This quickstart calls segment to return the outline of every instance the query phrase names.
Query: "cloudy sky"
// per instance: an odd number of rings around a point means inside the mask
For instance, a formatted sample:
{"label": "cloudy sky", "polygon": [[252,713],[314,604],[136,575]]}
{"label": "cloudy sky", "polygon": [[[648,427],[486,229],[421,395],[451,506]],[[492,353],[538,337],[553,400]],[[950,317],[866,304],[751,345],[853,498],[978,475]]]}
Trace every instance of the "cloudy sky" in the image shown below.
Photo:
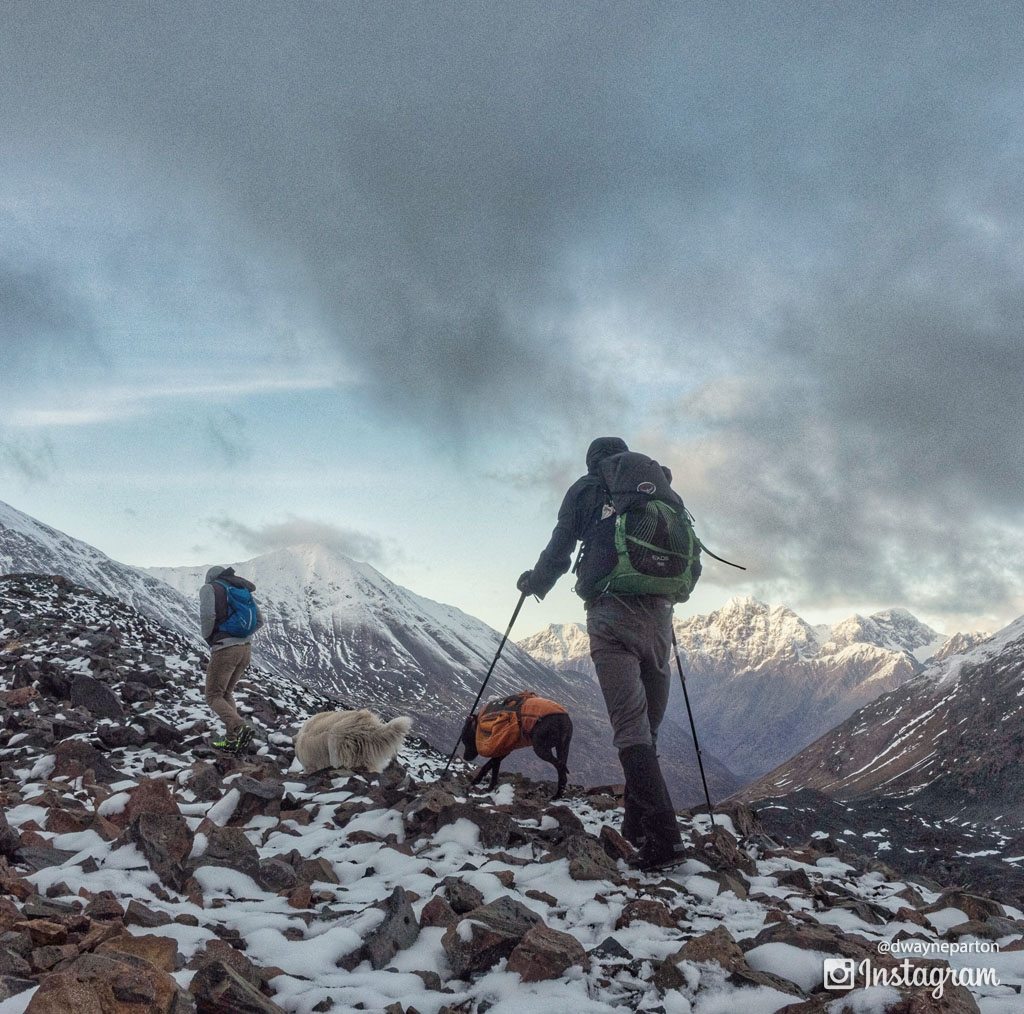
{"label": "cloudy sky", "polygon": [[[740,591],[791,605],[813,619],[902,604],[945,628],[995,625],[1023,612],[1024,114],[1020,8],[1001,4],[288,3],[25,3],[4,6],[0,62],[0,498],[133,564],[175,564],[237,559],[296,541],[328,541],[423,594],[456,604],[503,628],[516,598],[514,579],[535,560],[591,437],[615,434],[671,465],[705,542],[749,567],[745,575],[711,564],[692,607],[707,610]],[[522,620],[523,631],[583,615],[567,580]]]}

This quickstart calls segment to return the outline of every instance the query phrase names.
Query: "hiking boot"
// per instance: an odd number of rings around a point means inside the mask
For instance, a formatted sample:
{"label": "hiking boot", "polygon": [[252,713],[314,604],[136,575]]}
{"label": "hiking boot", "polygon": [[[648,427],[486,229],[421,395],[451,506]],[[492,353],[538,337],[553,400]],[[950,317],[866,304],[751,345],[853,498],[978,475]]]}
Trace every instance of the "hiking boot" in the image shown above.
{"label": "hiking boot", "polygon": [[623,806],[624,814],[620,833],[625,840],[638,849],[643,846],[646,836],[643,829],[640,811],[630,789],[626,786],[623,796]]}
{"label": "hiking boot", "polygon": [[244,725],[236,731],[234,738],[234,748],[236,752],[243,751],[253,740],[255,736],[255,731],[250,725]]}
{"label": "hiking boot", "polygon": [[670,795],[664,781],[653,745],[635,745],[620,750],[619,754],[626,781],[624,830],[630,831],[630,836],[622,835],[641,849],[632,863],[647,864],[636,867],[643,869],[675,864],[676,849],[681,848],[681,837]]}
{"label": "hiking boot", "polygon": [[626,861],[629,867],[645,872],[651,872],[676,866],[687,860],[686,847],[681,842],[672,844],[656,841],[646,840],[637,854]]}
{"label": "hiking boot", "polygon": [[238,753],[245,749],[254,737],[255,731],[249,726],[243,725],[231,736],[226,735],[220,739],[212,741],[211,745],[216,749],[229,753]]}

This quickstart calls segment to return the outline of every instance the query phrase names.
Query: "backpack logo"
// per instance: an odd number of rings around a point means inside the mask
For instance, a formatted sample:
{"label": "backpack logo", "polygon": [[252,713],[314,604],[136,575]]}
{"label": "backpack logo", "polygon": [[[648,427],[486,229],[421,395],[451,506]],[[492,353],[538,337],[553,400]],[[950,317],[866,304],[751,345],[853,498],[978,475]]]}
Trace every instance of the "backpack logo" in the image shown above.
{"label": "backpack logo", "polygon": [[[580,579],[576,590],[585,598],[604,592],[620,595],[659,595],[676,602],[686,602],[701,573],[701,546],[693,527],[692,520],[681,499],[671,488],[666,471],[652,458],[633,452],[623,452],[601,461],[598,471],[612,508],[602,518],[615,514],[614,523],[595,533],[593,559],[607,565],[607,569]],[[593,551],[589,545],[583,559]]]}

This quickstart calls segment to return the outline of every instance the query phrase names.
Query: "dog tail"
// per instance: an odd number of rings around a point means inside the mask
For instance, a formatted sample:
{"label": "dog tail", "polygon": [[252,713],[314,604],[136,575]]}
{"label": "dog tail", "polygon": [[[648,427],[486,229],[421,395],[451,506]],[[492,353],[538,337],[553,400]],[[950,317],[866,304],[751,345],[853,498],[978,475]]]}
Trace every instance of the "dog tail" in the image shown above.
{"label": "dog tail", "polygon": [[412,719],[407,716],[402,716],[393,719],[388,722],[385,727],[393,730],[404,738],[410,731],[412,727]]}

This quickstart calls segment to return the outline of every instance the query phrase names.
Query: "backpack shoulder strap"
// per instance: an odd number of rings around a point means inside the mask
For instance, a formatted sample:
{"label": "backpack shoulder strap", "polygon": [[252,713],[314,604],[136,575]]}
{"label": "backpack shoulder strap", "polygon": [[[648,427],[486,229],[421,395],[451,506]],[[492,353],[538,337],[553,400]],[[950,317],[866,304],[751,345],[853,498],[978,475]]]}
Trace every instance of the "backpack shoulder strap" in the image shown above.
{"label": "backpack shoulder strap", "polygon": [[227,589],[225,583],[215,580],[211,583],[214,591],[215,613],[215,629],[226,621],[228,613],[227,602]]}

